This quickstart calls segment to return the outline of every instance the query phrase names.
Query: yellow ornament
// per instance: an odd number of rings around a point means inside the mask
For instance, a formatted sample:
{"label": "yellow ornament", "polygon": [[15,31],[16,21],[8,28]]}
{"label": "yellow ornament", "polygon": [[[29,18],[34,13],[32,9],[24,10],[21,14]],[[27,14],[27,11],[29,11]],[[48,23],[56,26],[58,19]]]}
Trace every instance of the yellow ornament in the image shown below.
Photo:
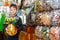
{"label": "yellow ornament", "polygon": [[16,26],[15,26],[11,24],[9,24],[7,28],[6,33],[11,36],[13,36],[17,34]]}

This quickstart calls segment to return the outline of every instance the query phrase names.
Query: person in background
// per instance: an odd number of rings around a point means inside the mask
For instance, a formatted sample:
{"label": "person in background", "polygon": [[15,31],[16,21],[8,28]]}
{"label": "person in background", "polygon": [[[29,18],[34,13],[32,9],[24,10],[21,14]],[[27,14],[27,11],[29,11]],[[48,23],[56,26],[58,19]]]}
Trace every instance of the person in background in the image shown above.
{"label": "person in background", "polygon": [[13,36],[9,36],[8,34],[7,39],[8,40],[18,40],[18,36],[20,31],[23,30],[22,22],[21,18],[17,16],[16,11],[17,13],[17,5],[15,4],[11,4],[10,7],[10,12],[9,17],[16,17],[14,18],[18,21],[14,24],[17,26],[18,30],[17,34]]}

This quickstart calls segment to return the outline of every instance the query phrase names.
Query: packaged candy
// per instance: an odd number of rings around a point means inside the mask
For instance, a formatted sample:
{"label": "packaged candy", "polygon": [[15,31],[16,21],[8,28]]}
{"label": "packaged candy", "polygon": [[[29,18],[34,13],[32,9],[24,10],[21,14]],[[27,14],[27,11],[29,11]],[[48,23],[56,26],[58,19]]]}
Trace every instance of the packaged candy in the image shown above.
{"label": "packaged candy", "polygon": [[60,8],[57,6],[59,6],[58,1],[60,0],[47,0],[45,1],[49,6],[50,4],[50,8],[51,7],[54,9]]}
{"label": "packaged candy", "polygon": [[44,11],[44,7],[43,0],[36,0],[35,4],[37,12],[38,11]]}
{"label": "packaged candy", "polygon": [[47,25],[52,25],[50,18],[50,14],[47,12],[43,12],[45,13],[41,13],[37,15],[37,17],[36,21],[38,24]]}
{"label": "packaged candy", "polygon": [[48,15],[46,14],[42,14],[41,17],[41,22],[45,25],[51,25],[51,22]]}
{"label": "packaged candy", "polygon": [[51,11],[50,14],[50,19],[53,24],[54,25],[55,25],[59,24],[60,20],[60,10],[54,10],[56,11]]}
{"label": "packaged candy", "polygon": [[36,18],[36,23],[38,24],[42,23],[39,21],[41,21],[41,17],[42,13],[37,13]]}
{"label": "packaged candy", "polygon": [[50,30],[49,35],[51,36],[49,36],[51,40],[59,40],[59,33],[60,27],[52,27]]}
{"label": "packaged candy", "polygon": [[24,2],[24,6],[29,7],[27,6],[32,6],[35,2],[35,0],[25,0]]}
{"label": "packaged candy", "polygon": [[35,35],[40,38],[42,38],[42,33],[41,32],[42,26],[37,26],[35,30]]}
{"label": "packaged candy", "polygon": [[48,36],[49,38],[49,28],[45,26],[37,26],[35,30],[35,35],[40,38],[43,38],[45,40],[49,40]]}

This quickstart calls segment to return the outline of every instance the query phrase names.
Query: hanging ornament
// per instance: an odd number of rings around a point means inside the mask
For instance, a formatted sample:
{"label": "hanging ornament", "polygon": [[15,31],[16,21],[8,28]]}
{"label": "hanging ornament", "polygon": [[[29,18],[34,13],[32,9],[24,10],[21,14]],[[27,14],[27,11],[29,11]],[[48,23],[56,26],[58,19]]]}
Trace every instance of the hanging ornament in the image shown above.
{"label": "hanging ornament", "polygon": [[6,29],[6,33],[10,36],[12,36],[16,35],[18,30],[15,25],[11,24],[10,23]]}

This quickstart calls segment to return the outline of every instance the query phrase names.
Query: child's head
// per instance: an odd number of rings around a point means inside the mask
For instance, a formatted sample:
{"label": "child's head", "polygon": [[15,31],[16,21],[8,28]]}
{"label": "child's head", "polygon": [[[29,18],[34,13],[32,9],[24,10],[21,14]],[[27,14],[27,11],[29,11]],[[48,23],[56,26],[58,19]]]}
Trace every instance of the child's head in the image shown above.
{"label": "child's head", "polygon": [[10,11],[13,15],[16,14],[17,10],[17,5],[15,4],[11,4],[10,7]]}

